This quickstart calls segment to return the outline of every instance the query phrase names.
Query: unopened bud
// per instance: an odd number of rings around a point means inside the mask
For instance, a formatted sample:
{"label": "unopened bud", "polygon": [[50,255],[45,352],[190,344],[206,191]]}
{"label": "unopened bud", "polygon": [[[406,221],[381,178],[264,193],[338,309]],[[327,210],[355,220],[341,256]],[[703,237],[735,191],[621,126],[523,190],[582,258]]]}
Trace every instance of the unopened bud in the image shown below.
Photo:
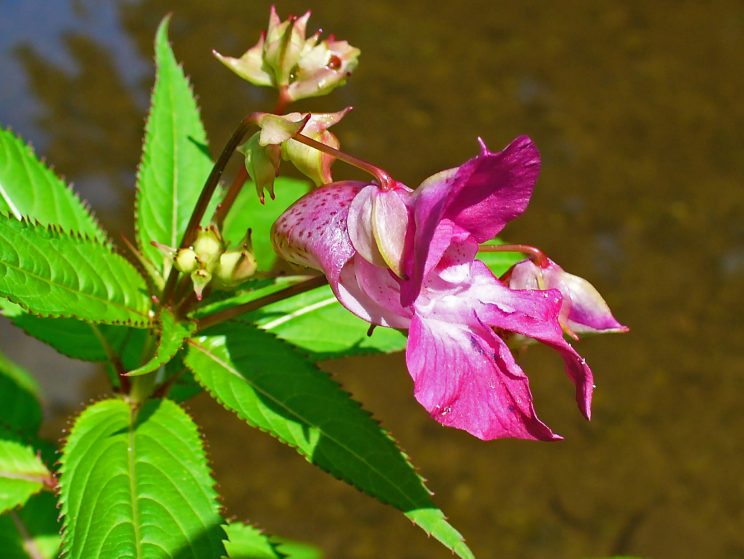
{"label": "unopened bud", "polygon": [[229,289],[234,287],[253,276],[255,273],[257,266],[256,260],[253,254],[245,250],[239,251],[228,251],[222,254],[214,272],[215,287],[225,289]]}
{"label": "unopened bud", "polygon": [[198,300],[201,301],[203,292],[206,287],[210,282],[212,278],[212,274],[208,270],[200,268],[194,271],[191,275],[194,291]]}
{"label": "unopened bud", "polygon": [[186,274],[190,274],[196,270],[199,264],[196,254],[193,248],[184,248],[178,250],[175,256],[174,263],[175,267],[178,271]]}
{"label": "unopened bud", "polygon": [[223,242],[219,233],[213,226],[205,229],[199,229],[196,239],[193,245],[193,249],[196,258],[200,264],[208,270],[212,269],[224,250]]}

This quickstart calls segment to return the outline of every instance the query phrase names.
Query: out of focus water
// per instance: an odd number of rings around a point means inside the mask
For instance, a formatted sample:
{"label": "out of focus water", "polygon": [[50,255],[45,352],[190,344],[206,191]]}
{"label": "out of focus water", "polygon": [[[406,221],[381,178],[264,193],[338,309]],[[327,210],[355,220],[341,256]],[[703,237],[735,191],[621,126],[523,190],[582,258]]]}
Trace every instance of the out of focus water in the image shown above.
{"label": "out of focus water", "polygon": [[[402,356],[377,356],[326,363],[326,368],[392,431],[437,492],[437,500],[480,557],[576,558],[625,553],[659,558],[744,558],[744,437],[742,327],[736,322],[744,307],[744,71],[744,8],[740,2],[681,3],[410,1],[381,0],[374,2],[278,2],[280,14],[312,7],[311,29],[321,25],[363,49],[360,67],[347,87],[303,107],[321,111],[357,107],[337,129],[346,150],[384,166],[410,186],[475,154],[477,135],[498,149],[523,132],[533,137],[543,153],[543,172],[530,210],[505,232],[508,238],[540,246],[567,269],[592,279],[632,334],[586,340],[579,347],[595,369],[598,387],[592,423],[584,423],[573,404],[573,391],[554,355],[536,348],[524,358],[542,418],[567,439],[557,444],[499,441],[486,444],[433,423],[413,399]],[[243,113],[272,106],[271,92],[247,87],[211,58],[210,49],[237,55],[254,43],[268,15],[268,1],[0,0],[0,120],[23,135],[91,201],[105,226],[130,236],[133,184],[151,79],[152,36],[162,15],[174,11],[171,33],[176,53],[192,77],[215,154]],[[333,558],[450,557],[398,514],[319,472],[268,436],[253,432],[202,397],[190,409],[203,426],[228,515],[251,520],[268,531],[317,543]],[[35,371],[45,382],[51,419],[57,425],[103,386],[93,368],[59,357],[1,322],[2,349]]]}

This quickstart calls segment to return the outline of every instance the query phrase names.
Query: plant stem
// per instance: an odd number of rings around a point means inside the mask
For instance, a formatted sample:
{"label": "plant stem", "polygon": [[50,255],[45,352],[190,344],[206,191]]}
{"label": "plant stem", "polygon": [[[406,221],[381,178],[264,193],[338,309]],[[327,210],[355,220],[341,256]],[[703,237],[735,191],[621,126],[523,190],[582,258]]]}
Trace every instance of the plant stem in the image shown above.
{"label": "plant stem", "polygon": [[120,384],[120,388],[123,392],[127,392],[129,389],[129,378],[125,376],[126,372],[125,368],[120,357],[109,343],[108,339],[104,336],[97,324],[91,324],[89,325],[95,336],[101,345],[108,359],[115,371],[119,379]]}
{"label": "plant stem", "polygon": [[[242,119],[223,149],[207,179],[198,199],[179,247],[184,248],[188,247],[195,239],[197,230],[218,185],[222,174],[228,162],[250,128],[255,124],[259,113],[251,113]],[[162,304],[167,305],[171,303],[171,299],[179,272],[173,267],[170,272],[161,298]]]}
{"label": "plant stem", "polygon": [[293,135],[294,140],[333,156],[338,159],[367,172],[376,178],[383,190],[389,190],[395,187],[396,181],[384,170],[370,163],[329,146],[306,136],[300,133]]}
{"label": "plant stem", "polygon": [[529,245],[515,244],[501,244],[499,245],[480,245],[478,251],[481,252],[518,252],[524,254],[537,265],[542,268],[549,266],[549,260],[543,251],[537,248]]}
{"label": "plant stem", "polygon": [[252,311],[267,305],[287,298],[310,290],[326,284],[328,280],[323,276],[313,276],[313,277],[276,292],[243,304],[226,309],[207,316],[200,321],[198,325],[197,332],[231,319],[242,314]]}
{"label": "plant stem", "polygon": [[219,230],[221,230],[225,219],[245,183],[249,178],[245,165],[241,165],[237,173],[223,199],[218,206],[213,217],[213,222]]}

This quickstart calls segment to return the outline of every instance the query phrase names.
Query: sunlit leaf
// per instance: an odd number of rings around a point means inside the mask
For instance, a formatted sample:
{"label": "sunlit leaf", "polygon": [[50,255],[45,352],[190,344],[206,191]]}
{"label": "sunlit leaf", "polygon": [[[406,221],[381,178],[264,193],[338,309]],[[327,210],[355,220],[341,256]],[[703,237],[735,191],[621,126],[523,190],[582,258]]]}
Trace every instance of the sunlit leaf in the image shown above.
{"label": "sunlit leaf", "polygon": [[3,559],[53,559],[57,557],[57,553],[60,543],[58,513],[54,496],[48,492],[44,492],[30,498],[23,507],[0,516],[0,547]]}
{"label": "sunlit leaf", "polygon": [[242,523],[231,523],[223,527],[227,536],[225,541],[226,559],[322,559],[322,553],[316,548],[307,544],[271,537],[252,526]]}
{"label": "sunlit leaf", "polygon": [[142,157],[137,180],[136,207],[136,238],[141,251],[160,271],[164,271],[165,265],[164,255],[149,243],[155,241],[174,248],[179,244],[200,192],[212,165],[210,157],[206,151],[207,141],[205,130],[201,122],[198,108],[188,80],[176,59],[168,41],[168,17],[160,23],[155,40],[156,82],[152,94],[150,111],[147,121]]}
{"label": "sunlit leaf", "polygon": [[242,189],[224,223],[223,235],[226,240],[237,243],[244,237],[248,228],[252,228],[252,236],[254,249],[259,271],[270,271],[277,259],[270,238],[270,230],[272,225],[281,214],[294,202],[309,191],[311,185],[307,181],[286,177],[278,177],[275,182],[275,189],[276,199],[266,198],[264,206],[260,204],[254,183],[248,182]]}
{"label": "sunlit leaf", "polygon": [[148,313],[151,302],[147,295],[145,282],[133,266],[107,246],[86,238],[79,238],[39,225],[0,216],[0,295],[18,304],[26,310],[36,314],[55,317],[73,317],[93,322],[110,323],[128,323],[134,325],[145,325],[150,321]]}
{"label": "sunlit leaf", "polygon": [[190,346],[185,361],[201,384],[223,405],[249,424],[267,432],[294,448],[311,463],[378,499],[399,509],[411,520],[461,557],[472,557],[460,534],[447,522],[442,512],[432,503],[429,492],[405,456],[385,431],[346,393],[328,376],[302,357],[292,346],[263,331],[242,324],[226,323],[211,329],[189,341]]}
{"label": "sunlit leaf", "polygon": [[397,330],[381,327],[375,328],[371,336],[368,336],[369,324],[354,315],[342,306],[337,300],[329,286],[324,286],[299,295],[271,304],[239,317],[239,321],[254,322],[260,327],[301,348],[315,359],[325,359],[357,354],[381,352],[388,353],[405,349],[406,336]]}
{"label": "sunlit leaf", "polygon": [[50,474],[33,447],[27,444],[16,434],[10,431],[0,428],[0,513],[25,503],[29,497],[42,490],[45,484],[49,479]]}
{"label": "sunlit leaf", "polygon": [[156,327],[158,339],[155,351],[152,357],[144,364],[139,367],[128,372],[127,376],[138,376],[150,373],[157,370],[171,360],[182,346],[185,340],[194,332],[196,324],[189,320],[178,320],[169,309],[162,309]]}
{"label": "sunlit leaf", "polygon": [[21,432],[28,436],[36,435],[41,424],[42,418],[42,412],[39,400],[39,388],[34,378],[30,376],[27,372],[0,353],[0,411],[0,426]]}
{"label": "sunlit leaf", "polygon": [[107,236],[75,193],[34,155],[33,150],[8,130],[0,129],[0,211],[17,219],[30,218],[44,225],[58,225],[64,230],[86,235],[103,242],[107,242]]}
{"label": "sunlit leaf", "polygon": [[111,557],[199,559],[219,558],[224,552],[222,524],[212,480],[197,429],[190,417],[176,404],[168,400],[150,400],[137,410],[132,408],[123,400],[111,399],[98,402],[85,410],[76,421],[64,448],[61,460],[60,493],[63,521],[63,552],[71,559],[83,559]]}

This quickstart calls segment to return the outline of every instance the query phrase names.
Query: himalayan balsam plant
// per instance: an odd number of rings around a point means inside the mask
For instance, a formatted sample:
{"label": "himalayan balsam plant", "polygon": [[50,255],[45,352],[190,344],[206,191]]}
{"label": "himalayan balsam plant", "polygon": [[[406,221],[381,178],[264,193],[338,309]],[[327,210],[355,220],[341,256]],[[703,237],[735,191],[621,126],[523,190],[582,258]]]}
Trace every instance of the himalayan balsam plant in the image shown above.
{"label": "himalayan balsam plant", "polygon": [[[41,418],[37,384],[26,371],[0,357],[0,552],[3,558],[239,558],[320,557],[316,549],[270,536],[245,523],[227,521],[220,506],[198,428],[180,404],[202,390],[249,425],[294,448],[308,462],[399,511],[460,558],[474,557],[459,533],[431,500],[431,493],[389,433],[316,365],[319,360],[366,352],[404,351],[416,398],[436,421],[486,440],[508,437],[543,440],[561,438],[536,416],[527,378],[513,356],[537,340],[561,354],[582,414],[589,419],[593,386],[592,372],[569,342],[582,334],[624,331],[590,283],[566,272],[535,247],[503,244],[494,237],[526,209],[540,171],[539,151],[528,137],[520,137],[498,152],[481,142],[478,154],[458,167],[438,172],[411,190],[380,168],[344,152],[331,129],[349,109],[326,113],[287,112],[288,104],[328,93],[345,82],[357,65],[360,51],[345,41],[305,34],[309,14],[282,21],[272,9],[268,27],[256,45],[237,58],[214,53],[221,62],[250,83],[278,90],[275,112],[245,116],[213,164],[192,90],[167,41],[168,19],[159,26],[155,42],[156,77],[136,185],[135,240],[120,250],[84,204],[11,130],[0,130],[0,309],[18,328],[74,359],[104,363],[111,389],[77,414],[59,446],[39,438]],[[370,181],[334,181],[330,170],[337,159],[370,173]],[[230,181],[220,182],[227,163],[237,153],[246,162]],[[280,165],[293,164],[309,181],[279,176]]]}

